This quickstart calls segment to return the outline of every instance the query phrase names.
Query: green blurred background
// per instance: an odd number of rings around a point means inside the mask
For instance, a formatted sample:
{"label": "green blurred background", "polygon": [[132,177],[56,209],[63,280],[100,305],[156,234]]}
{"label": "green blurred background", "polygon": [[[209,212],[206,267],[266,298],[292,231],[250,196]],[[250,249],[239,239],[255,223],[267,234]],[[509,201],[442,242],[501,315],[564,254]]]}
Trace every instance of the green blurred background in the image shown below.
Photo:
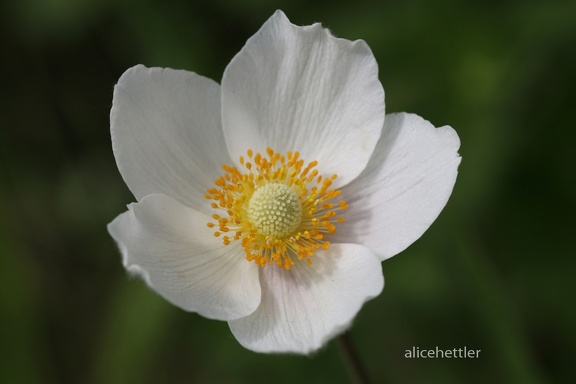
{"label": "green blurred background", "polygon": [[[312,357],[261,355],[240,348],[224,322],[211,321],[179,310],[157,296],[140,281],[128,278],[105,225],[134,200],[117,171],[111,148],[108,119],[113,86],[124,70],[136,64],[187,69],[219,81],[227,63],[276,8],[283,9],[295,24],[306,25],[319,20],[339,37],[367,40],[380,64],[380,78],[386,91],[387,112],[408,111],[422,115],[438,126],[451,124],[462,139],[460,175],[449,204],[429,231],[405,252],[383,263],[387,284],[383,294],[365,306],[354,323],[351,334],[375,383],[575,383],[574,363],[576,355],[575,256],[576,183],[574,174],[576,61],[576,1],[356,1],[246,1],[214,0],[210,2],[147,0],[7,0],[0,4],[1,80],[0,131],[0,383],[347,383],[346,373],[334,342]],[[406,359],[403,352],[413,346],[481,349],[480,359]]]}

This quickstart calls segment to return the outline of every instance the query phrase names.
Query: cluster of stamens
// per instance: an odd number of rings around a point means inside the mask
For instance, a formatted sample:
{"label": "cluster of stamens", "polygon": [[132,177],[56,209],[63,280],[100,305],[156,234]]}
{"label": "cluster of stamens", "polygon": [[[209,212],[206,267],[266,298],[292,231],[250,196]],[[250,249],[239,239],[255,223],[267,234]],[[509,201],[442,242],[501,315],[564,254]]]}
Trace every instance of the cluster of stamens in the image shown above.
{"label": "cluster of stamens", "polygon": [[214,201],[210,205],[224,213],[211,215],[214,221],[207,224],[209,228],[219,228],[213,235],[222,238],[223,244],[228,245],[233,241],[240,241],[246,255],[246,259],[262,267],[274,263],[281,267],[289,270],[295,264],[295,260],[305,260],[309,265],[315,251],[320,248],[327,250],[331,243],[325,240],[326,236],[336,232],[336,223],[344,221],[344,217],[337,217],[338,211],[348,209],[347,203],[341,199],[338,203],[330,202],[341,194],[340,190],[331,189],[332,182],[338,176],[324,177],[315,169],[318,162],[314,160],[305,166],[298,152],[288,152],[286,157],[267,147],[266,156],[247,150],[247,160],[242,155],[239,160],[244,170],[222,164],[225,174],[215,181],[216,188],[210,188],[204,198]]}

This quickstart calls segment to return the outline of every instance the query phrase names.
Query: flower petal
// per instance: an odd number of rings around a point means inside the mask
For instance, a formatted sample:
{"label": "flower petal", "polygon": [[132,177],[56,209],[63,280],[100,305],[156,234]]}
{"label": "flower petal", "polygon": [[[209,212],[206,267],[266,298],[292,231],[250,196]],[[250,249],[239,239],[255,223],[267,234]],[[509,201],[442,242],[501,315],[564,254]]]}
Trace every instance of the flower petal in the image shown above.
{"label": "flower petal", "polygon": [[232,159],[236,161],[250,149],[263,153],[268,146],[278,152],[299,151],[302,159],[309,161],[318,160],[320,169],[327,175],[339,174],[334,186],[341,186],[353,180],[365,167],[381,133],[384,119],[384,91],[378,79],[378,67],[372,52],[364,41],[351,41],[334,37],[319,24],[303,27],[294,26],[281,11],[277,11],[247,43],[226,68],[222,82],[222,100],[224,133]]}
{"label": "flower petal", "polygon": [[344,331],[365,302],[379,294],[383,288],[384,281],[380,262],[367,248],[354,244],[333,244],[327,252],[318,251],[314,256],[312,266],[299,262],[288,271],[274,265],[263,268],[260,273],[263,294],[260,306],[254,313],[246,317],[228,322],[234,335],[243,346],[257,352],[285,352],[307,354],[317,350],[331,338]]}
{"label": "flower petal", "polygon": [[142,197],[141,202],[129,205],[129,211],[120,215],[108,225],[108,230],[118,243],[123,256],[123,264],[130,271],[143,276],[149,286],[173,304],[185,310],[195,312],[205,317],[223,320],[235,319],[252,313],[260,303],[261,293],[258,275],[259,267],[246,261],[241,247],[236,244],[225,245],[213,236],[212,232],[206,225],[210,218],[192,209],[165,195],[155,194]]}
{"label": "flower petal", "polygon": [[140,65],[129,69],[121,77],[114,90],[114,97],[111,115],[111,131],[113,148],[119,170],[129,188],[138,200],[151,193],[164,193],[195,209],[208,213],[212,210],[203,197],[207,189],[213,186],[214,179],[222,174],[221,163],[231,164],[221,128],[220,88],[218,84],[211,80],[187,71],[145,67]]}
{"label": "flower petal", "polygon": [[406,248],[423,234],[437,217],[447,202],[457,177],[457,171],[461,158],[457,152],[460,145],[460,141],[455,131],[448,125],[437,129],[429,122],[414,114],[400,113],[386,116],[385,127],[370,162],[362,174],[351,184],[342,189],[342,194],[351,208],[345,213],[346,221],[339,224],[333,241],[358,243],[368,247],[382,260],[393,256]]}

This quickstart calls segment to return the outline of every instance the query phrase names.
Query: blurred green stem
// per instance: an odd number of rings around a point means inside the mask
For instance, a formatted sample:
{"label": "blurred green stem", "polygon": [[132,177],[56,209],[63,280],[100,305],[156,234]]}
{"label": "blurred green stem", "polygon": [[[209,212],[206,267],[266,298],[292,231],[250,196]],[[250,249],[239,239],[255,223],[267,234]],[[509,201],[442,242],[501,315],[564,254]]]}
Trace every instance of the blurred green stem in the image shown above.
{"label": "blurred green stem", "polygon": [[358,384],[371,384],[367,373],[361,361],[350,337],[348,331],[338,337],[337,341],[341,354],[353,383]]}

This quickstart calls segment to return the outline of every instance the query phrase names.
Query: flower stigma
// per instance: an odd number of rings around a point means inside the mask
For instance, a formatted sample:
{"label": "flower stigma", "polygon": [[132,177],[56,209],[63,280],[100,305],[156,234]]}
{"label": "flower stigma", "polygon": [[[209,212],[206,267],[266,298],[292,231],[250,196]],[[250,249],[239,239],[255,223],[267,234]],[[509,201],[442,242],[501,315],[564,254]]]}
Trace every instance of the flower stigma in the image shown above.
{"label": "flower stigma", "polygon": [[268,147],[265,155],[248,150],[246,159],[240,155],[242,170],[223,164],[224,175],[215,180],[216,188],[209,188],[204,198],[212,200],[211,207],[224,213],[211,215],[214,221],[207,224],[211,228],[219,228],[213,235],[222,238],[223,244],[228,245],[233,241],[239,241],[246,254],[246,259],[262,267],[275,263],[282,268],[289,270],[297,260],[305,260],[309,265],[316,250],[321,248],[327,250],[331,244],[325,237],[336,232],[336,223],[345,221],[343,217],[337,217],[340,211],[345,210],[349,207],[344,200],[332,202],[341,194],[340,190],[331,189],[332,182],[338,176],[323,177],[316,168],[318,161],[313,161],[304,166],[304,160],[300,159],[298,152],[287,152],[286,157]]}

